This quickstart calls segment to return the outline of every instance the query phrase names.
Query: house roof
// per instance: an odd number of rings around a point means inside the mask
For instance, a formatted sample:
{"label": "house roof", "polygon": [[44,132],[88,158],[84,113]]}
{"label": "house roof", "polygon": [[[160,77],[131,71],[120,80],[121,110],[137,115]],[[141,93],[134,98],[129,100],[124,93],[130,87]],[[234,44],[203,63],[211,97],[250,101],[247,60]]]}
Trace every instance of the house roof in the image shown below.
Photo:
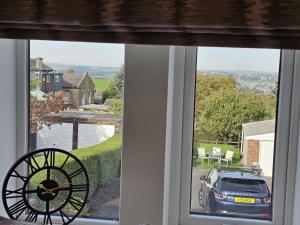
{"label": "house roof", "polygon": [[76,75],[73,69],[68,69],[64,75],[63,76],[63,87],[66,88],[79,88],[80,85],[85,78],[85,77],[89,75],[86,73],[80,75]]}
{"label": "house roof", "polygon": [[264,120],[266,121],[261,121],[248,123],[242,124],[242,129],[244,137],[256,135],[266,134],[275,132],[275,120]]}
{"label": "house roof", "polygon": [[246,139],[248,140],[252,140],[267,141],[273,141],[274,143],[274,132],[272,133],[268,133],[264,134],[256,135],[247,136]]}
{"label": "house roof", "polygon": [[53,71],[53,69],[44,63],[42,63],[42,69],[38,68],[36,64],[37,59],[30,59],[30,71]]}

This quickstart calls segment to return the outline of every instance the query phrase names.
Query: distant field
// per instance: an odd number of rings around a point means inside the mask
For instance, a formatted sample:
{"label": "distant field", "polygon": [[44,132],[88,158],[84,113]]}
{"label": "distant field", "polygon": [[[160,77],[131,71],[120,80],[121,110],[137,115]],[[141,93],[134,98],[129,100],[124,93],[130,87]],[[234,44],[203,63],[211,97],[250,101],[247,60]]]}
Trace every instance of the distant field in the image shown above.
{"label": "distant field", "polygon": [[93,81],[96,87],[96,90],[99,91],[103,91],[107,89],[111,83],[111,80],[104,79],[100,78],[92,78]]}

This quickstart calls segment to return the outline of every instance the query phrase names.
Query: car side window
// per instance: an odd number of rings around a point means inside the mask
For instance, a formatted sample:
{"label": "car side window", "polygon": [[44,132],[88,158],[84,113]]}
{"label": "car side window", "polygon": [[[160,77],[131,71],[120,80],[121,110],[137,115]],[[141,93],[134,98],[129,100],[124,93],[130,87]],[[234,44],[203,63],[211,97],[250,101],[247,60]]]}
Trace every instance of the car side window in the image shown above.
{"label": "car side window", "polygon": [[208,179],[207,178],[207,183],[210,184],[212,183],[212,178],[214,171],[214,169],[210,171],[207,177]]}
{"label": "car side window", "polygon": [[218,178],[218,174],[216,170],[215,170],[212,175],[211,178],[211,184],[214,186],[216,183]]}

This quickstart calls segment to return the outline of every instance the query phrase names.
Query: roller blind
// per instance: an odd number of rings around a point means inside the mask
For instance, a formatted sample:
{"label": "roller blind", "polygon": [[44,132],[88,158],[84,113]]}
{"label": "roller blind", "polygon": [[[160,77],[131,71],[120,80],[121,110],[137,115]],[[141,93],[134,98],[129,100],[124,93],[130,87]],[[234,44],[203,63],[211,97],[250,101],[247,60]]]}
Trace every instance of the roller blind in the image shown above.
{"label": "roller blind", "polygon": [[197,45],[243,47],[296,48],[300,48],[300,0],[294,0],[164,0],[31,0],[0,0],[0,37],[5,38],[40,39],[84,41],[129,43],[144,44]]}

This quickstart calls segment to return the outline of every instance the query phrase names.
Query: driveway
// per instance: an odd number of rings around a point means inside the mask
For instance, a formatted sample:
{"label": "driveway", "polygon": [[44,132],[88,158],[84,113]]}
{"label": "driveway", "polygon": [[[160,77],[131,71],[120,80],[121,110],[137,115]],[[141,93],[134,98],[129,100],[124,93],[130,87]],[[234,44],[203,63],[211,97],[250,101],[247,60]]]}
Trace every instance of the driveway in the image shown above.
{"label": "driveway", "polygon": [[[109,219],[117,220],[119,216],[119,210],[120,180],[115,178],[114,180],[99,188],[97,190],[89,199],[87,203],[89,207],[89,212],[90,216],[94,218]],[[191,211],[197,213],[205,212],[200,206],[198,199],[198,193],[201,185],[200,176],[207,175],[210,170],[205,168],[193,167],[192,173],[191,204]],[[271,190],[272,177],[270,177],[265,177],[270,190]]]}
{"label": "driveway", "polygon": [[201,208],[199,204],[198,198],[198,194],[201,184],[200,177],[204,175],[207,175],[210,170],[210,169],[195,167],[193,167],[192,172],[193,173],[192,176],[191,200],[191,211],[194,212],[205,212]]}

